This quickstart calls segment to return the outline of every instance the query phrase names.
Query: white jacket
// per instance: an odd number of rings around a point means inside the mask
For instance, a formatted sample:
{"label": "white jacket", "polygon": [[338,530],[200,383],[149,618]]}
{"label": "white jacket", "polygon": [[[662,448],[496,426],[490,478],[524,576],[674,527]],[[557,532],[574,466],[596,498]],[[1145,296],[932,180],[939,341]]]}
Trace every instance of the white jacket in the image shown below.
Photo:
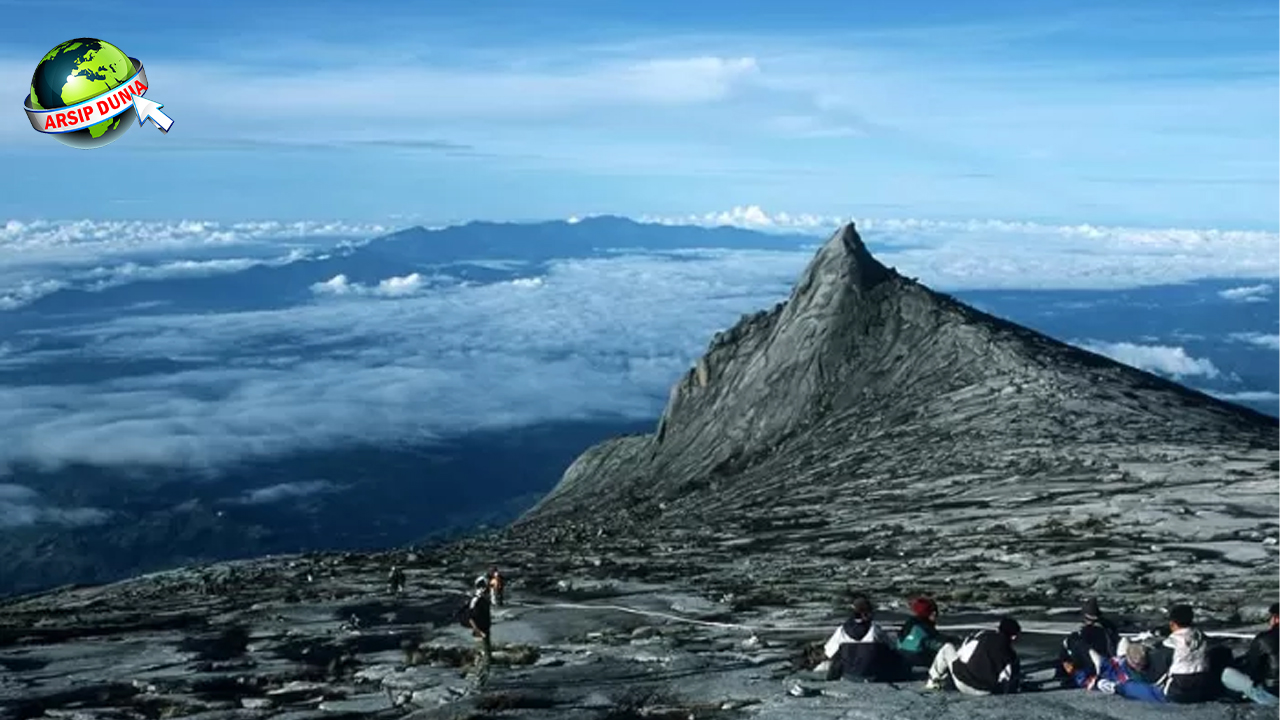
{"label": "white jacket", "polygon": [[872,622],[870,630],[861,640],[854,640],[844,630],[843,623],[830,637],[824,647],[825,656],[831,660],[839,651],[840,646],[847,643],[877,643],[892,645],[887,634],[878,624]]}
{"label": "white jacket", "polygon": [[1174,632],[1164,640],[1163,645],[1174,650],[1172,662],[1168,672],[1168,676],[1181,675],[1188,675],[1206,672],[1210,670],[1207,653],[1208,645],[1205,637],[1201,631],[1194,627],[1180,629]]}

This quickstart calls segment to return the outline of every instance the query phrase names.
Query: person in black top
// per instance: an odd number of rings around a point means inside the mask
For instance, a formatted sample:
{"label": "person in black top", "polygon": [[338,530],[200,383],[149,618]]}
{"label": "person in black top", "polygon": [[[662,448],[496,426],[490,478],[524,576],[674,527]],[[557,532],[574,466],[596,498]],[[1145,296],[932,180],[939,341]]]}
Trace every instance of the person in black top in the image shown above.
{"label": "person in black top", "polygon": [[1120,636],[1115,624],[1103,615],[1095,598],[1089,598],[1082,606],[1083,621],[1081,627],[1066,637],[1059,652],[1057,674],[1064,684],[1069,686],[1074,684],[1073,675],[1062,670],[1068,665],[1077,668],[1093,668],[1092,672],[1099,672],[1098,662],[1115,657],[1117,653]]}
{"label": "person in black top", "polygon": [[388,576],[388,589],[393,594],[400,594],[404,589],[406,580],[404,571],[399,565],[393,566]]}
{"label": "person in black top", "polygon": [[971,636],[959,649],[949,643],[940,649],[929,671],[928,689],[940,689],[949,677],[954,683],[956,688],[964,694],[979,695],[1010,694],[1018,691],[1021,680],[1020,658],[1013,646],[1021,632],[1020,624],[1012,618],[1006,617],[1000,620],[997,631],[985,630]]}
{"label": "person in black top", "polygon": [[1269,609],[1270,615],[1268,629],[1255,636],[1251,643],[1245,659],[1245,671],[1253,682],[1263,688],[1270,694],[1280,696],[1280,632],[1280,604],[1272,604]]}
{"label": "person in black top", "polygon": [[474,683],[478,686],[487,683],[492,650],[491,637],[491,605],[488,578],[481,576],[476,579],[474,592],[468,606],[467,621],[478,644],[476,658]]}
{"label": "person in black top", "polygon": [[874,607],[868,598],[859,595],[852,604],[853,614],[829,639],[824,649],[830,663],[826,680],[842,679],[866,682],[895,682],[909,679],[911,671],[883,629],[873,621]]}

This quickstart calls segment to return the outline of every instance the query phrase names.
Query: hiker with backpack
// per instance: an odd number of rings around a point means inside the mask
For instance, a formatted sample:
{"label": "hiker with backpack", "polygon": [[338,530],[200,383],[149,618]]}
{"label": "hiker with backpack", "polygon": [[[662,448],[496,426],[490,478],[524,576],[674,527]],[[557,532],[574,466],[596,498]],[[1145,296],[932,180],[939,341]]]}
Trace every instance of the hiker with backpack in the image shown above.
{"label": "hiker with backpack", "polygon": [[475,579],[473,593],[459,611],[459,621],[462,626],[470,629],[477,642],[477,648],[474,668],[475,672],[473,680],[475,686],[481,686],[487,683],[492,651],[491,632],[492,620],[489,578],[480,576]]}
{"label": "hiker with backpack", "polygon": [[399,594],[404,591],[406,579],[404,571],[399,565],[393,565],[390,571],[387,579],[389,592],[394,595]]}

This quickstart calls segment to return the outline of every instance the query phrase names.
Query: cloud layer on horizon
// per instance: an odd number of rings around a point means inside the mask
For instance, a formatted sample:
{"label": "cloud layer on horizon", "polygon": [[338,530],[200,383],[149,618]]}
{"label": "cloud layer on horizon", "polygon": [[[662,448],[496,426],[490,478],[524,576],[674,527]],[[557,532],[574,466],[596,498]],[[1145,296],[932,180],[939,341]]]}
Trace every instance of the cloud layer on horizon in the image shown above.
{"label": "cloud layer on horizon", "polygon": [[[28,331],[0,348],[0,369],[21,375],[25,368],[57,368],[61,362],[98,364],[118,372],[94,382],[0,386],[0,426],[14,429],[0,447],[0,464],[31,460],[52,467],[76,461],[107,465],[176,465],[211,469],[235,460],[344,443],[425,442],[452,434],[558,420],[610,417],[648,420],[659,413],[671,384],[705,348],[710,337],[744,315],[786,298],[812,251],[745,251],[720,248],[663,253],[626,253],[551,262],[544,273],[484,284],[410,273],[360,285],[340,275],[320,284],[309,303],[276,309],[221,313],[127,315],[77,326]],[[1174,345],[1082,340],[1082,346],[1134,366],[1185,380],[1231,382],[1213,362]],[[1260,332],[1234,339],[1264,347]],[[158,364],[172,367],[162,372],[141,369]]]}
{"label": "cloud layer on horizon", "polygon": [[[124,317],[47,336],[81,346],[72,355],[113,364],[154,361],[190,363],[190,368],[161,375],[122,376],[91,385],[0,386],[0,425],[17,429],[0,450],[0,463],[25,458],[57,463],[78,460],[102,464],[214,465],[235,458],[349,441],[427,440],[445,434],[558,419],[598,417],[650,418],[660,409],[669,384],[713,334],[742,313],[783,299],[808,257],[801,253],[706,251],[701,260],[632,255],[554,263],[546,276],[486,285],[455,284],[419,294],[346,293],[318,296],[313,304],[279,310],[217,314]],[[65,350],[7,354],[5,367],[58,362]],[[75,396],[75,412],[67,412],[67,398]]]}
{"label": "cloud layer on horizon", "polygon": [[[1276,278],[1275,258],[1280,252],[1280,233],[1207,229],[1105,227],[1089,225],[1060,226],[995,220],[953,222],[892,218],[857,218],[857,227],[883,261],[940,289],[1012,288],[1030,289],[1061,288],[1108,289],[1210,278]],[[75,221],[7,222],[0,230],[0,311],[15,309],[64,288],[99,289],[137,280],[191,277],[231,272],[257,264],[286,263],[314,253],[366,241],[392,229],[382,226],[323,222],[263,223]],[[750,204],[727,211],[684,217],[642,217],[639,221],[659,225],[729,226],[765,232],[790,232],[819,238],[855,218],[769,212]],[[390,278],[386,287],[366,289],[333,278],[334,287],[315,287],[315,293],[410,293],[415,282],[435,282],[423,274],[403,288]],[[1222,290],[1225,300],[1265,302],[1273,286],[1263,283]]]}

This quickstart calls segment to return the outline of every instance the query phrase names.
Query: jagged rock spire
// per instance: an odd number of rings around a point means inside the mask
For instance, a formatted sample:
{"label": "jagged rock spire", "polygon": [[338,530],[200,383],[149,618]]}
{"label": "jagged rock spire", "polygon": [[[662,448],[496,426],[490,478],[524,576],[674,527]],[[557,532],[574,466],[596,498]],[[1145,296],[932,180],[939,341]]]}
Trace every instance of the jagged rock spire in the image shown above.
{"label": "jagged rock spire", "polygon": [[[525,520],[604,510],[636,511],[649,505],[682,503],[720,509],[785,482],[813,490],[812,482],[840,483],[829,475],[865,444],[889,447],[882,437],[913,438],[926,445],[985,442],[988,437],[1008,446],[1075,443],[1094,436],[1110,444],[1171,431],[1170,413],[1187,413],[1193,426],[1252,436],[1262,427],[1274,442],[1275,420],[1225,403],[973,309],[902,276],[873,257],[851,223],[839,229],[816,253],[785,303],[747,317],[717,337],[674,387],[655,433],[594,447],[569,468],[562,483]],[[956,451],[946,462],[985,462]],[[761,467],[774,467],[784,478],[760,476]],[[894,452],[917,452],[908,442]]]}

